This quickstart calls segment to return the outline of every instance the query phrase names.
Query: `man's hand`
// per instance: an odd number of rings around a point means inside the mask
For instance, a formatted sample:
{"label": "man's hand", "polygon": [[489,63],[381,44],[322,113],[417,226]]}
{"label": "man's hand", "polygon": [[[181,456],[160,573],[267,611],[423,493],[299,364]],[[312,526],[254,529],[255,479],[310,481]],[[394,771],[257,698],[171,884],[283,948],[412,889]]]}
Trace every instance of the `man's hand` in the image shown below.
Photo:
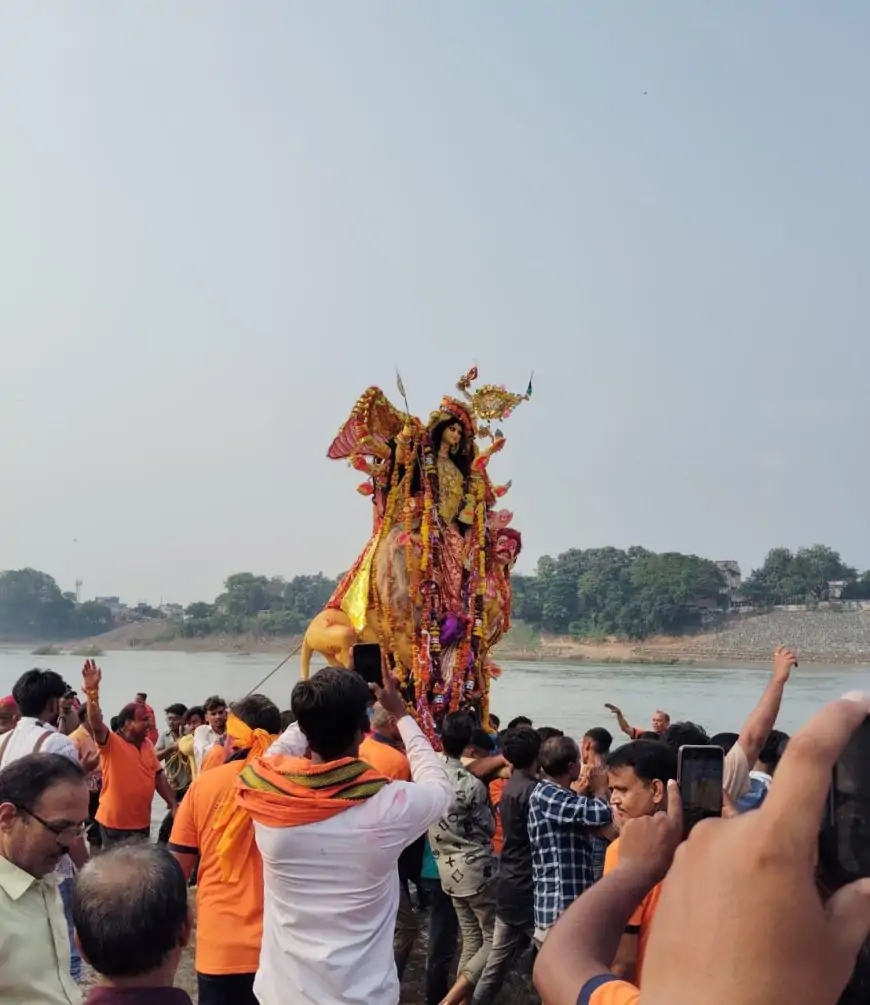
{"label": "man's hand", "polygon": [[398,689],[398,681],[393,675],[386,675],[383,687],[373,682],[369,686],[380,704],[387,712],[397,720],[408,714],[405,702]]}
{"label": "man's hand", "polygon": [[859,950],[870,932],[870,879],[848,884],[823,905],[815,880],[818,836],[828,798],[832,769],[852,734],[870,713],[868,696],[852,694],[823,708],[792,738],[778,767],[767,798],[759,809],[731,819],[701,821],[681,847],[664,885],[643,964],[644,997],[650,1003],[666,1001],[671,1005],[697,1005],[699,987],[704,987],[704,1000],[712,1005],[765,1001],[771,1005],[793,1002],[835,1003],[850,977]]}
{"label": "man's hand", "polygon": [[83,688],[86,692],[99,689],[102,677],[102,673],[100,669],[96,664],[94,660],[89,659],[85,661],[82,672]]}
{"label": "man's hand", "polygon": [[668,783],[667,811],[659,811],[653,815],[627,820],[620,833],[619,854],[619,867],[632,867],[643,870],[651,876],[653,883],[661,881],[670,869],[674,856],[683,836],[683,818],[681,797],[677,783],[671,779]]}
{"label": "man's hand", "polygon": [[788,682],[791,670],[798,665],[797,655],[794,650],[784,646],[779,646],[774,653],[774,680],[780,683],[784,684]]}
{"label": "man's hand", "polygon": [[622,715],[621,709],[617,706],[611,703],[605,703],[603,706],[614,714],[618,716]]}

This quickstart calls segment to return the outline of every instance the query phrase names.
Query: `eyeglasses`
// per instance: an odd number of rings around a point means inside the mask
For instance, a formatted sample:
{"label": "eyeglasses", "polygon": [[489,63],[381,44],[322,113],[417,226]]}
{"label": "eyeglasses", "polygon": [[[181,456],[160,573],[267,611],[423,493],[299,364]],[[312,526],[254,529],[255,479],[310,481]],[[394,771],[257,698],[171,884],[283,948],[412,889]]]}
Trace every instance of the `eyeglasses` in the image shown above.
{"label": "eyeglasses", "polygon": [[52,833],[59,841],[61,837],[66,836],[73,840],[77,840],[85,835],[87,827],[87,822],[76,824],[65,823],[60,824],[47,821],[26,807],[20,806],[16,806],[18,810],[25,813],[31,817]]}

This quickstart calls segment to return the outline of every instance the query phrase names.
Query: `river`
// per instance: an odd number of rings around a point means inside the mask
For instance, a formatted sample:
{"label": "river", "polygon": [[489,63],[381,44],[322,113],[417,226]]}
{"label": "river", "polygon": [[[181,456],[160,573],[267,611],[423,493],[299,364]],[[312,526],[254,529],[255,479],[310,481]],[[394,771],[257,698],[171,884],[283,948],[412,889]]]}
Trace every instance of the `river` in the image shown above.
{"label": "river", "polygon": [[[514,715],[526,714],[538,725],[553,725],[578,738],[590,726],[603,725],[618,733],[612,715],[603,708],[605,701],[620,705],[631,723],[646,727],[655,708],[666,710],[674,720],[690,719],[703,725],[710,732],[737,731],[769,680],[769,670],[762,666],[693,667],[689,666],[568,664],[504,662],[502,677],[493,683],[491,706],[504,725]],[[275,655],[122,650],[109,652],[98,660],[103,669],[102,704],[107,715],[113,715],[139,691],[145,691],[163,727],[161,710],[171,703],[197,704],[213,693],[232,701],[256,686],[280,661]],[[870,687],[870,675],[865,668],[813,666],[797,668],[788,686],[778,725],[791,733],[823,703],[851,689]],[[34,656],[26,649],[0,649],[0,696],[9,693],[18,676],[32,666],[50,667],[63,674],[72,687],[80,690],[82,658],[70,655]],[[259,688],[283,709],[289,707],[289,695],[300,671],[297,657],[286,664]]]}

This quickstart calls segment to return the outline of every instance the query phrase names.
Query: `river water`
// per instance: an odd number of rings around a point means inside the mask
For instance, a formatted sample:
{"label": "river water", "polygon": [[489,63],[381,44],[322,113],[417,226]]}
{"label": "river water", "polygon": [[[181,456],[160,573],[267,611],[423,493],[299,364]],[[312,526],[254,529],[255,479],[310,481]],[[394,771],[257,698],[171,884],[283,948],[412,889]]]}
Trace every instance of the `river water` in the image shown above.
{"label": "river water", "polygon": [[[620,705],[631,723],[646,727],[655,708],[666,710],[674,720],[692,719],[710,731],[737,731],[769,680],[769,669],[756,665],[713,667],[529,663],[505,661],[501,678],[493,683],[491,707],[504,724],[515,715],[526,714],[538,725],[553,725],[576,737],[592,726],[603,725],[618,733],[612,715],[603,708],[605,701]],[[102,704],[106,715],[113,715],[139,691],[145,691],[160,720],[162,708],[171,703],[201,704],[208,695],[219,694],[231,702],[255,687],[281,659],[273,654],[242,655],[127,650],[110,652],[98,660],[103,670]],[[851,689],[870,688],[870,672],[865,668],[810,666],[797,668],[789,682],[778,726],[791,732],[825,702]],[[34,666],[51,667],[65,676],[69,684],[80,691],[82,658],[69,655],[35,656],[26,649],[4,649],[0,651],[0,696],[9,693],[19,674]],[[289,694],[299,674],[299,658],[292,659],[259,688],[283,709],[289,707]]]}

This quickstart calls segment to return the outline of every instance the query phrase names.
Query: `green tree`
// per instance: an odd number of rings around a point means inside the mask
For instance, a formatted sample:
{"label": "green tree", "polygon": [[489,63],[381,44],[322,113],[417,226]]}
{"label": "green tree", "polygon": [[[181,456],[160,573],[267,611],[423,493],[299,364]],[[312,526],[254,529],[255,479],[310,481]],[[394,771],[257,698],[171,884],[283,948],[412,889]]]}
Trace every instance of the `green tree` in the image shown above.
{"label": "green tree", "polygon": [[0,573],[0,634],[6,637],[16,637],[32,639],[49,639],[66,637],[71,633],[74,602],[63,596],[54,578],[43,572],[30,568],[10,570]]}
{"label": "green tree", "polygon": [[215,605],[203,602],[193,602],[185,610],[185,616],[190,619],[201,621],[210,618],[215,614],[217,609]]}

